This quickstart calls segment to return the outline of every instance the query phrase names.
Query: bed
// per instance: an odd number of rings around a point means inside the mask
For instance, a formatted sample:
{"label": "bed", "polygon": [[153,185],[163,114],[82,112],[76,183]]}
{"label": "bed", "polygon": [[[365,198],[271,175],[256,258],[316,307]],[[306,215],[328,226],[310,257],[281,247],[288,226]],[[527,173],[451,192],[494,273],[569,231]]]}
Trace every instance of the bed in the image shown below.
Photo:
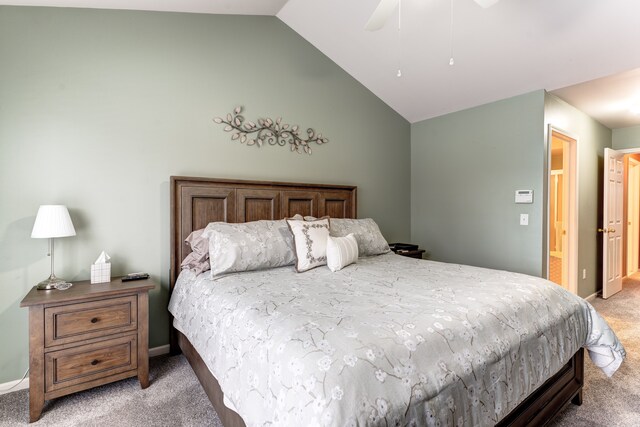
{"label": "bed", "polygon": [[[613,373],[624,356],[624,350],[606,324],[589,305],[541,279],[505,272],[410,259],[391,254],[362,259],[353,267],[334,274],[319,268],[299,275],[287,267],[210,279],[206,273],[196,276],[187,271],[178,277],[181,262],[190,250],[183,242],[190,233],[213,221],[240,222],[288,217],[294,214],[340,218],[356,218],[356,187],[171,177],[171,311],[177,316],[171,327],[171,352],[184,352],[225,427],[265,424],[297,425],[302,418],[310,425],[404,425],[406,420],[419,424],[543,425],[569,403],[582,404],[584,340],[591,344],[592,358]],[[255,310],[279,300],[291,329],[280,331],[269,344],[253,335],[264,336],[260,326],[272,322],[268,310]],[[531,337],[516,347],[493,332],[493,342],[466,351],[455,342],[453,334],[470,343],[487,335],[482,329],[492,323],[504,333]],[[237,329],[240,321],[251,334],[239,341],[226,330]],[[532,327],[519,322],[519,314],[538,313]],[[296,290],[300,301],[310,301],[312,306],[288,301],[288,286]],[[301,373],[316,368],[314,384],[304,384]],[[428,372],[418,355],[421,351],[429,356],[434,369]],[[487,300],[482,311],[474,308],[486,295],[496,295],[497,303]],[[371,304],[362,314],[350,309],[364,301]],[[452,325],[452,310],[464,320]],[[229,384],[243,383],[249,387],[232,390]],[[215,333],[202,327],[206,324],[216,324]],[[268,394],[257,385],[269,381]],[[482,349],[487,353],[482,360],[474,361]],[[339,380],[358,386],[354,392]],[[375,389],[374,395],[357,399],[357,393],[365,395]],[[510,285],[509,292],[499,292],[505,284]],[[403,400],[410,403],[400,412]],[[324,283],[326,290],[312,284]],[[396,285],[385,277],[391,274]],[[554,301],[547,306],[538,301]],[[542,326],[554,323],[553,329]],[[345,286],[336,286],[335,279]]]}

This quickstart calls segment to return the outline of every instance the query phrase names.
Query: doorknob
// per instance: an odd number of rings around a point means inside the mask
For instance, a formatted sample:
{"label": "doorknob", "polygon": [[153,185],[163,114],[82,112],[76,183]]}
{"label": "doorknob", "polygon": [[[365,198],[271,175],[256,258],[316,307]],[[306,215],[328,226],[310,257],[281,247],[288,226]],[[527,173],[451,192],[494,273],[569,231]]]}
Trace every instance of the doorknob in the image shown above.
{"label": "doorknob", "polygon": [[609,231],[606,229],[598,228],[597,231],[599,232],[606,233]]}
{"label": "doorknob", "polygon": [[614,228],[609,228],[608,231],[610,233],[615,233],[616,229]]}

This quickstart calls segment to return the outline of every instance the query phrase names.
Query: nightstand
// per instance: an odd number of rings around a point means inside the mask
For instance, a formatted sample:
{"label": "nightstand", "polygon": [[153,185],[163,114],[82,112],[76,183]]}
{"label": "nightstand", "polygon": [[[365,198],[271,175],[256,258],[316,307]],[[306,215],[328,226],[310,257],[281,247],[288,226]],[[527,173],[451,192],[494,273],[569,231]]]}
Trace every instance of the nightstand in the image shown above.
{"label": "nightstand", "polygon": [[419,245],[404,243],[390,243],[389,246],[391,250],[395,253],[399,255],[405,256],[418,259],[422,259],[425,252],[423,249],[419,249]]}
{"label": "nightstand", "polygon": [[425,252],[425,250],[421,249],[417,249],[413,250],[399,250],[395,251],[396,254],[404,256],[418,259],[422,259]]}
{"label": "nightstand", "polygon": [[142,388],[148,387],[148,291],[157,285],[151,280],[124,282],[115,277],[111,282],[91,285],[89,281],[73,282],[73,286],[67,290],[38,290],[34,287],[21,302],[20,307],[29,307],[29,382],[30,422],[38,421],[45,401],[51,399],[137,375]]}

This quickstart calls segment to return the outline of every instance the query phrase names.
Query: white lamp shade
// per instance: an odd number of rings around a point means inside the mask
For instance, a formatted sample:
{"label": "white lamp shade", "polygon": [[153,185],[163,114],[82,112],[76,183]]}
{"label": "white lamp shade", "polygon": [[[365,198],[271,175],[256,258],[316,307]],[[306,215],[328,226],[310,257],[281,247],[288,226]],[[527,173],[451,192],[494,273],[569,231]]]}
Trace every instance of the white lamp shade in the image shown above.
{"label": "white lamp shade", "polygon": [[32,238],[52,238],[72,236],[76,235],[75,230],[68,211],[67,207],[63,205],[42,205],[39,208],[31,235]]}

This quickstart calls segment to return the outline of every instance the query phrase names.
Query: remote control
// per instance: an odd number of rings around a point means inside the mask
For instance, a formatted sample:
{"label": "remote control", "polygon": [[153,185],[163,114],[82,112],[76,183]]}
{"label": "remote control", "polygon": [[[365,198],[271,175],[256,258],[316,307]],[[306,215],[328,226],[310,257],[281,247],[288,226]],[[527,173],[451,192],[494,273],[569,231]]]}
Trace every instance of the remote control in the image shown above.
{"label": "remote control", "polygon": [[147,279],[149,278],[149,274],[140,272],[138,273],[131,273],[127,275],[122,277],[122,281],[124,282],[129,281],[140,280]]}

